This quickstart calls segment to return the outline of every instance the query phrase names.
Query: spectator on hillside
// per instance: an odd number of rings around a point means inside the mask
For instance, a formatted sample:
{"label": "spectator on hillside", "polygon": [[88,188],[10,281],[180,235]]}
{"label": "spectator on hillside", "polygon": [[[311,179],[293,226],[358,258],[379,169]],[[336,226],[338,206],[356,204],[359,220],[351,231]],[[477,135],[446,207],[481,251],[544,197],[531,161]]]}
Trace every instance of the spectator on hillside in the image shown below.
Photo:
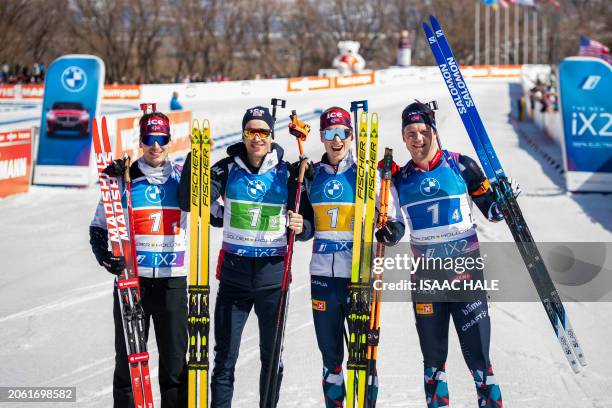
{"label": "spectator on hillside", "polygon": [[179,110],[183,110],[183,106],[182,105],[178,100],[178,92],[174,91],[172,95],[172,98],[170,102],[170,110],[173,111]]}

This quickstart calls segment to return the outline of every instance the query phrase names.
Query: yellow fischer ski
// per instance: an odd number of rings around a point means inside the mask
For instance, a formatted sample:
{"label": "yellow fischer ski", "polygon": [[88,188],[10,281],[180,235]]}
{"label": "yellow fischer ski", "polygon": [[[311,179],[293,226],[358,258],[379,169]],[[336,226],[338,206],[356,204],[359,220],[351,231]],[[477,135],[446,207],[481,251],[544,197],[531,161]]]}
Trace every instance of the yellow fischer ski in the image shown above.
{"label": "yellow fischer ski", "polygon": [[209,240],[210,218],[210,168],[211,146],[210,122],[204,118],[201,127],[197,120],[193,120],[191,151],[190,226],[190,269],[188,293],[188,333],[189,337],[188,354],[188,408],[208,408],[209,335],[210,324],[209,305]]}
{"label": "yellow fischer ski", "polygon": [[366,104],[359,120],[359,135],[357,139],[357,175],[355,199],[355,210],[351,281],[349,294],[348,329],[347,393],[346,400],[346,408],[364,407],[366,402],[366,368],[367,336],[369,325],[370,280],[372,256],[372,243],[375,213],[378,136],[378,114],[372,114],[370,132],[368,136],[368,117]]}
{"label": "yellow fischer ski", "polygon": [[378,113],[372,113],[370,120],[370,124],[368,160],[368,169],[366,183],[366,197],[363,233],[362,253],[360,272],[360,284],[364,293],[363,297],[365,302],[364,313],[359,317],[365,322],[362,330],[359,335],[360,356],[363,356],[364,360],[358,371],[358,402],[357,406],[361,408],[366,406],[367,370],[367,336],[370,324],[369,320],[370,314],[370,286],[372,259],[372,250],[375,219],[376,191],[377,162],[378,144]]}

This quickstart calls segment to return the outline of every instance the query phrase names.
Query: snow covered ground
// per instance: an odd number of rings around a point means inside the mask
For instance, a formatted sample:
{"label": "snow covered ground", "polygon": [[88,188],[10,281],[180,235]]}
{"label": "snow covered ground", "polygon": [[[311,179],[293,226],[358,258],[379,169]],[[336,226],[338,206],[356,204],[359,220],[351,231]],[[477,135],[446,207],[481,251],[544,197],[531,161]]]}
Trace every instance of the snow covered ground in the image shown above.
{"label": "snow covered ground", "polygon": [[[84,189],[32,187],[30,193],[0,200],[0,386],[77,386],[77,407],[108,407],[112,405],[112,374],[114,363],[112,317],[112,277],[97,265],[88,245],[88,226],[98,199],[96,186]],[[491,306],[493,331],[491,353],[497,381],[501,384],[505,407],[527,408],[611,408],[612,375],[608,371],[612,361],[610,344],[612,303],[567,303],[567,309],[590,365],[575,376],[565,360],[540,303],[496,303]],[[531,139],[519,135],[510,119],[512,85],[506,82],[474,82],[469,85],[507,173],[519,180],[524,192],[519,202],[537,241],[589,241],[612,242],[612,209],[610,196],[593,194],[572,196],[564,191],[562,176],[527,141],[540,137],[527,125],[521,128]],[[424,101],[439,100],[438,125],[444,146],[476,157],[442,82],[434,80],[416,85],[375,87],[287,95],[289,109],[279,112],[279,117],[286,117],[292,108],[303,114],[334,105],[347,106],[350,100],[369,99],[370,110],[379,112],[381,145],[394,148],[396,162],[403,164],[408,160],[401,139],[401,110],[414,98]],[[279,407],[322,407],[321,383],[321,363],[312,323],[308,271],[311,243],[297,243],[284,355],[285,371]],[[379,407],[423,407],[422,362],[410,303],[383,303],[381,341],[379,355]],[[244,332],[236,376],[234,407],[258,407],[258,337],[255,317],[251,317]],[[213,136],[238,131],[243,110],[257,104],[269,104],[269,98],[246,97],[239,100],[210,104],[184,104],[198,116],[212,118]],[[475,390],[462,358],[452,327],[447,368],[451,399],[454,407],[476,407]],[[482,241],[512,241],[505,223],[490,224],[477,214]],[[297,157],[295,143],[286,131],[278,131],[277,142],[284,146],[290,161]],[[304,147],[310,157],[317,161],[324,151],[315,131]],[[149,341],[155,383],[157,367],[157,352],[152,332]],[[560,161],[559,149],[549,144],[544,149]],[[211,251],[216,254],[221,243],[213,240]],[[212,155],[215,161],[224,155],[220,148]],[[314,130],[318,129],[318,119],[309,121]],[[0,118],[6,119],[7,112],[0,112]],[[32,110],[21,117],[29,118]],[[212,283],[214,296],[217,282]]]}

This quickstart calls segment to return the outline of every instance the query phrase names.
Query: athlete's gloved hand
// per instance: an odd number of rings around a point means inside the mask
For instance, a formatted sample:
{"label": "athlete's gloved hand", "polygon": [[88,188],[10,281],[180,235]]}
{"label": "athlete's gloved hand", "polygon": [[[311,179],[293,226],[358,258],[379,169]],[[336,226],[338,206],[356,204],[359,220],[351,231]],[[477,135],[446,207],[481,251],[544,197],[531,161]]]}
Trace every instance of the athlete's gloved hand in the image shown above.
{"label": "athlete's gloved hand", "polygon": [[519,198],[518,197],[522,192],[517,180],[511,177],[507,177],[507,180],[515,198]]}
{"label": "athlete's gloved hand", "polygon": [[117,159],[108,165],[102,172],[112,177],[124,176],[127,164],[127,157],[123,158]]}
{"label": "athlete's gloved hand", "polygon": [[[497,202],[493,202],[490,207],[487,216],[488,220],[494,222],[498,222],[504,220],[504,216]],[[516,179],[509,177],[508,176],[507,181],[512,192],[515,198],[518,198],[522,191]]]}
{"label": "athlete's gloved hand", "polygon": [[493,202],[490,207],[487,216],[488,220],[492,222],[498,222],[504,220],[504,216],[497,202]]}
{"label": "athlete's gloved hand", "polygon": [[[400,166],[394,161],[392,161],[391,168],[391,175],[393,176],[400,170]],[[379,169],[383,169],[384,167],[384,159],[380,159],[377,165],[377,166]]]}
{"label": "athlete's gloved hand", "polygon": [[111,252],[107,251],[106,254],[101,257],[98,260],[101,266],[102,266],[109,272],[115,275],[120,275],[125,268],[125,261],[123,256],[114,256]]}
{"label": "athlete's gloved hand", "polygon": [[299,170],[300,164],[302,160],[307,160],[307,166],[304,175],[304,179],[312,180],[314,176],[313,162],[304,155],[301,159],[289,165],[289,170],[291,177],[297,179],[299,175]]}
{"label": "athlete's gloved hand", "polygon": [[399,228],[395,223],[391,222],[387,222],[382,228],[378,229],[375,233],[376,240],[379,242],[389,246],[394,245],[398,242],[401,237],[399,235]]}
{"label": "athlete's gloved hand", "polygon": [[297,235],[301,234],[303,229],[303,216],[300,214],[290,210],[287,212],[288,218],[288,225],[287,223],[288,228],[292,230]]}

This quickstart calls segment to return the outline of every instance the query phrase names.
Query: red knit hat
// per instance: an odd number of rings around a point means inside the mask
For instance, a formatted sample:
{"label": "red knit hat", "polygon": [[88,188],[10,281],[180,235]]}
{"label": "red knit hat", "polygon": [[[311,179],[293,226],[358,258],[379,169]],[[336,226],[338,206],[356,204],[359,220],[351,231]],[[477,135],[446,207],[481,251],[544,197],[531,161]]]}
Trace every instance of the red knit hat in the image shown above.
{"label": "red knit hat", "polygon": [[351,117],[349,112],[339,107],[330,107],[323,112],[320,117],[320,130],[322,131],[331,126],[336,125],[343,125],[348,127],[352,129],[351,121]]}
{"label": "red knit hat", "polygon": [[142,117],[140,125],[140,135],[141,139],[146,135],[152,134],[159,135],[164,135],[170,137],[170,125],[168,120],[166,117],[162,116],[156,112],[146,117]]}

